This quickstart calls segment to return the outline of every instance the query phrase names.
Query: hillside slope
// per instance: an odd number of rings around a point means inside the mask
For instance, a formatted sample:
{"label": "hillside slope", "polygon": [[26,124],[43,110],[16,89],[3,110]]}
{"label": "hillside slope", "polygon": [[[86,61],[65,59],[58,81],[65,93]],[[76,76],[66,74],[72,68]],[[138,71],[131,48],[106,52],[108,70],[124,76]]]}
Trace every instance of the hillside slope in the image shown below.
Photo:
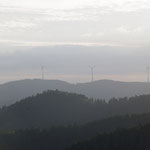
{"label": "hillside slope", "polygon": [[150,148],[150,141],[149,143],[150,135],[150,124],[143,126],[138,126],[131,129],[124,129],[115,131],[114,133],[106,134],[99,135],[92,139],[84,142],[79,143],[69,148],[65,150],[101,150],[99,149],[106,150],[144,150],[149,150]]}
{"label": "hillside slope", "polygon": [[119,99],[111,99],[108,104],[104,101],[93,101],[82,95],[65,92],[61,92],[57,90],[51,91],[44,92],[35,96],[29,97],[22,100],[10,106],[0,109],[0,130],[8,130],[37,127],[44,128],[48,128],[52,126],[60,126],[65,125],[76,124],[80,125],[91,121],[98,120],[109,117],[119,115],[131,114],[136,113],[140,114],[141,113],[150,113],[150,95],[145,95],[133,97],[129,99],[125,98]]}
{"label": "hillside slope", "polygon": [[108,100],[113,97],[119,98],[120,97],[131,97],[136,95],[149,94],[150,94],[150,84],[146,83],[138,82],[123,82],[107,80],[103,80],[86,83],[72,84],[63,81],[55,80],[40,80],[36,79],[34,80],[23,80],[10,82],[3,84],[0,85],[0,107],[4,105],[10,105],[14,103],[19,100],[29,96],[35,95],[44,91],[49,90],[53,90],[57,89],[63,91],[76,93],[85,95],[90,98],[99,99],[104,99]]}
{"label": "hillside slope", "polygon": [[[110,132],[114,132],[117,129],[125,128],[127,129],[135,127],[141,125],[139,126],[143,126],[146,124],[150,123],[150,114],[143,114],[141,115],[119,116],[106,119],[99,121],[97,121],[80,126],[55,127],[49,128],[51,129],[46,129],[42,130],[38,128],[13,131],[5,132],[0,132],[0,149],[5,150],[32,150],[36,149],[41,150],[41,149],[48,150],[52,149],[55,150],[64,150],[65,148],[80,142],[81,144],[78,144],[78,146],[73,147],[70,149],[78,148],[79,145],[83,144],[81,143],[88,140],[90,143],[93,142],[88,139],[93,139],[93,137],[95,137],[100,134],[105,134],[109,135]],[[116,144],[118,143],[113,143]]]}

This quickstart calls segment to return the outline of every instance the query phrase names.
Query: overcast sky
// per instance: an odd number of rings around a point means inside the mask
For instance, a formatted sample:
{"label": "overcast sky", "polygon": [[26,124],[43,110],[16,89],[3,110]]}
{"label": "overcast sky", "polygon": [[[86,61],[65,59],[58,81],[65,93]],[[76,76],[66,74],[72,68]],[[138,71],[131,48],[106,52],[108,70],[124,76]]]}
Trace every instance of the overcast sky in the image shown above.
{"label": "overcast sky", "polygon": [[95,79],[110,79],[128,81],[146,81],[146,66],[150,65],[150,1],[148,0],[12,0],[0,0],[0,66],[1,70],[0,75],[0,83],[18,79],[31,78],[41,78],[40,65],[45,66],[45,78],[50,79],[58,79],[73,82],[83,82],[90,81],[90,70],[89,66],[96,66],[94,70]]}

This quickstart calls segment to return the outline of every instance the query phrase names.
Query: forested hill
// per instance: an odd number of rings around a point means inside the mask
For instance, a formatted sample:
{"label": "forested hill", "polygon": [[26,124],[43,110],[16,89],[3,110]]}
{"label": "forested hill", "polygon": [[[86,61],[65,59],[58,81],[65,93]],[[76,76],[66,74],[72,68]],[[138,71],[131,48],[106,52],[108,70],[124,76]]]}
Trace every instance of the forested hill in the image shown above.
{"label": "forested hill", "polygon": [[99,120],[107,117],[119,115],[138,113],[145,113],[150,112],[150,95],[146,95],[133,97],[128,99],[127,98],[117,99],[111,99],[108,104],[103,100],[99,100],[93,101],[82,95],[75,94],[71,93],[57,91],[50,91],[44,92],[35,96],[29,97],[22,100],[8,107],[3,107],[0,111],[0,130],[7,130],[25,128],[37,127],[44,128],[48,128],[52,126],[57,126],[73,124],[81,124],[96,120]]}
{"label": "forested hill", "polygon": [[149,125],[135,127],[131,129],[126,130],[128,129],[117,130],[116,132],[107,134],[100,135],[87,141],[79,143],[75,145],[70,148],[64,150],[149,150],[150,148],[150,141],[149,143],[150,137],[150,124],[147,124]]}
{"label": "forested hill", "polygon": [[63,81],[57,80],[42,80],[36,79],[32,80],[26,79],[28,80],[22,80],[10,82],[3,84],[0,85],[0,107],[4,105],[10,105],[14,103],[19,100],[29,96],[35,95],[44,91],[49,90],[53,90],[57,89],[61,91],[63,91],[81,94],[85,95],[90,98],[99,99],[104,99],[108,101],[110,98],[115,97],[117,98],[122,97],[131,97],[136,95],[149,94],[150,94],[150,83],[134,82],[124,82],[108,80],[100,80],[92,82],[75,84],[71,84]]}
{"label": "forested hill", "polygon": [[57,125],[67,125],[73,123],[85,122],[85,120],[90,120],[91,116],[87,117],[88,113],[88,109],[91,109],[91,102],[84,96],[71,93],[57,91],[51,91],[43,92],[42,94],[38,94],[35,96],[29,97],[22,100],[8,107],[3,107],[0,111],[0,129],[12,129],[37,127],[41,127],[43,128],[52,126]]}
{"label": "forested hill", "polygon": [[[38,128],[12,131],[6,132],[0,132],[0,149],[5,150],[42,150],[40,149],[49,150],[63,150],[68,147],[75,148],[76,150],[79,146],[83,148],[82,145],[82,142],[86,141],[90,139],[92,139],[98,135],[101,134],[107,133],[107,135],[108,135],[116,130],[124,128],[125,129],[127,129],[135,127],[141,125],[139,126],[144,126],[149,123],[150,123],[150,114],[143,114],[141,115],[130,115],[113,117],[99,121],[97,121],[80,126],[55,127],[53,127],[49,129],[45,129],[43,130]],[[72,147],[71,146],[75,144],[80,142],[81,144]],[[88,144],[86,145],[92,145],[92,141],[90,140]],[[101,141],[96,141],[98,146]],[[134,140],[129,137],[130,141]],[[94,150],[94,147],[92,147],[92,150]],[[134,137],[132,138],[136,138],[138,137]],[[118,140],[117,138],[114,140]],[[113,144],[117,144],[119,143],[115,143]],[[149,135],[149,130],[148,133]]]}

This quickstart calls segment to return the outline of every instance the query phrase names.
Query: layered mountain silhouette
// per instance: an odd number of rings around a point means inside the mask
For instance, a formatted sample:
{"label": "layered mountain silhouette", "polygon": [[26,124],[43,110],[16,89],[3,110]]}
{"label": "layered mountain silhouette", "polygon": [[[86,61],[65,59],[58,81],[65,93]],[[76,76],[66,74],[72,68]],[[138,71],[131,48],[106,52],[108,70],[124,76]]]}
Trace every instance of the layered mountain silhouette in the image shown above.
{"label": "layered mountain silhouette", "polygon": [[103,99],[107,100],[107,101],[113,97],[117,98],[122,97],[131,97],[136,95],[149,94],[150,94],[150,85],[149,83],[139,82],[124,82],[108,80],[102,80],[91,82],[85,83],[71,84],[63,81],[57,80],[42,80],[36,79],[32,80],[26,79],[28,80],[23,80],[10,82],[3,84],[0,85],[0,106],[7,105],[7,106],[14,103],[19,100],[29,96],[35,95],[42,92],[46,90],[53,90],[57,89],[63,91],[76,93],[85,95],[89,98],[99,99]]}
{"label": "layered mountain silhouette", "polygon": [[64,92],[57,90],[49,90],[37,95],[28,97],[21,100],[7,107],[2,107],[0,110],[0,149],[7,150],[24,150],[43,149],[68,150],[93,149],[91,150],[102,149],[110,150],[115,149],[142,149],[146,150],[150,147],[149,143],[149,139],[150,125],[146,125],[150,123],[150,95],[145,95],[137,96],[129,98],[118,98],[120,99],[113,98],[108,102],[101,100],[94,100],[90,99],[83,95],[79,94]]}
{"label": "layered mountain silhouette", "polygon": [[79,125],[96,120],[100,120],[109,117],[119,115],[131,114],[149,113],[150,111],[150,95],[145,95],[133,97],[129,98],[130,99],[125,98],[117,99],[113,98],[107,103],[102,100],[94,101],[82,95],[54,90],[56,91],[50,91],[44,92],[35,96],[29,97],[22,100],[10,106],[1,108],[0,111],[0,130],[12,130],[17,129],[36,128],[34,127],[43,128],[48,128],[54,126],[63,126],[72,125],[76,124]]}

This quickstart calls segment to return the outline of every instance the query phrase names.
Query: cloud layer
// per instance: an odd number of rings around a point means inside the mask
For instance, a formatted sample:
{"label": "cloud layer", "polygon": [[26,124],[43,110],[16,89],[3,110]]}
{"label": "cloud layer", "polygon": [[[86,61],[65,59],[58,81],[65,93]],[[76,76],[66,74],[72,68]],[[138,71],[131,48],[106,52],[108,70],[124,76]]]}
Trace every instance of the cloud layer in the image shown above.
{"label": "cloud layer", "polygon": [[39,1],[32,0],[28,1],[20,0],[14,0],[13,2],[9,0],[5,0],[0,2],[0,40],[12,41],[21,42],[38,42],[61,43],[85,43],[97,43],[104,44],[102,43],[119,44],[117,45],[124,44],[122,45],[129,44],[135,45],[144,44],[148,44],[149,42],[150,28],[149,30],[150,23],[149,19],[150,11],[150,2],[147,0],[115,0],[104,0],[100,1],[96,0],[89,1],[89,0],[76,1],[70,0],[65,0],[61,1],[59,0],[53,1],[43,0],[45,1],[37,0]]}
{"label": "cloud layer", "polygon": [[[129,79],[129,81],[131,76],[133,81],[136,73],[137,77],[137,80],[143,80],[143,69],[146,65],[150,64],[149,59],[150,55],[149,51],[150,43],[150,22],[149,18],[150,14],[150,0],[75,0],[25,0],[1,0],[0,4],[0,66],[4,71],[5,79],[1,79],[1,81],[7,80],[14,75],[14,80],[18,75],[14,74],[20,72],[20,76],[24,77],[28,77],[32,76],[31,70],[33,70],[33,76],[37,77],[35,73],[40,74],[39,67],[41,64],[46,65],[53,64],[47,68],[53,69],[52,77],[58,76],[56,77],[67,80],[67,78],[73,81],[78,81],[80,77],[84,80],[88,73],[88,65],[95,65],[99,66],[97,70],[97,79],[104,77],[114,79],[112,78]],[[87,68],[87,72],[82,72],[85,65]]]}

